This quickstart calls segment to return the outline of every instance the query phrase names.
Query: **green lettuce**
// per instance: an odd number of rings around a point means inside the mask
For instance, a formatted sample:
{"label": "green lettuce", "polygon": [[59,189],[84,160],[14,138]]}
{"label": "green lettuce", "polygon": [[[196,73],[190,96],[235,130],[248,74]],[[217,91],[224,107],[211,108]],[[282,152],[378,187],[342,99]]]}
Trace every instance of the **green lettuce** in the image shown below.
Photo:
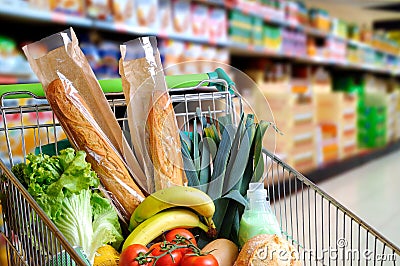
{"label": "green lettuce", "polygon": [[45,154],[36,155],[32,154],[27,155],[27,163],[16,165],[13,169],[14,174],[18,175],[18,179],[26,186],[29,192],[62,233],[71,245],[81,247],[92,263],[95,254],[98,248],[106,244],[111,244],[117,249],[123,240],[117,213],[109,201],[100,194],[98,188],[100,182],[95,172],[91,170],[91,165],[85,161],[86,155],[85,151],[76,151],[72,148],[68,148],[61,151],[59,155],[55,156],[49,156]]}

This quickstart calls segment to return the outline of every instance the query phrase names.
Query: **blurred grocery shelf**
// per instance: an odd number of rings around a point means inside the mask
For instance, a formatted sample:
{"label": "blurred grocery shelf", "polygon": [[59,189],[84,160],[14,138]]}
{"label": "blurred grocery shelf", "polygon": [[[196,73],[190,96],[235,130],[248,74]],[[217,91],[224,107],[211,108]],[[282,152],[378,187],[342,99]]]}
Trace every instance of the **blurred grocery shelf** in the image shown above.
{"label": "blurred grocery shelf", "polygon": [[[24,32],[29,32],[29,38],[25,39],[21,31],[6,31],[10,36],[0,43],[0,83],[29,83],[37,81],[26,68],[27,62],[16,56],[24,42],[32,41],[39,33],[46,36],[49,29],[73,26],[80,30],[80,45],[98,79],[118,78],[119,43],[144,35],[158,36],[161,56],[168,75],[210,71],[215,68],[216,62],[231,65],[248,74],[255,82],[269,102],[273,113],[286,134],[284,138],[278,140],[278,154],[297,169],[307,171],[340,162],[365,150],[381,148],[400,139],[400,99],[394,91],[400,90],[399,76],[400,72],[400,45],[381,32],[347,22],[333,16],[326,10],[306,5],[300,1],[272,0],[268,1],[218,0],[207,1],[203,0],[157,0],[135,1],[131,7],[124,1],[113,0],[110,7],[100,1],[95,5],[79,0],[72,1],[76,4],[69,6],[60,1],[50,6],[49,1],[20,1],[0,0],[0,15],[5,29],[18,24]],[[205,60],[199,67],[168,67],[184,62]],[[367,123],[367,119],[373,119],[375,124]]]}

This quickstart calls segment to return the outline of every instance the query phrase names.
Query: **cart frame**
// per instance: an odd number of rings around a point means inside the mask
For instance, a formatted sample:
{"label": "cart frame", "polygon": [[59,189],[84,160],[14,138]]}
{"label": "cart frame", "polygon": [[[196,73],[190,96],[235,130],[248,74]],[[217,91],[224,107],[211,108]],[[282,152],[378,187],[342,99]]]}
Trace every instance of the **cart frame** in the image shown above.
{"label": "cart frame", "polygon": [[[380,233],[300,173],[288,165],[271,152],[263,148],[263,154],[267,168],[264,178],[272,208],[281,226],[284,235],[295,247],[304,265],[394,265],[400,258],[400,249]],[[5,98],[19,96],[46,100],[30,92],[7,92],[0,97],[0,108],[3,125],[0,129],[0,139],[4,139],[7,146],[9,161],[0,161],[0,172],[4,176],[0,183],[0,198],[3,209],[4,226],[0,233],[5,238],[7,245],[7,255],[10,265],[87,265],[78,247],[72,247],[23,186],[12,173],[10,169],[16,162],[11,142],[11,132],[21,140],[23,160],[30,151],[25,148],[27,130],[34,132],[34,141],[40,152],[43,145],[60,140],[59,131],[60,127],[53,113],[51,121],[42,124],[40,118],[41,112],[52,112],[47,102],[11,106],[5,104]],[[196,114],[193,108],[199,107],[203,114],[212,114],[215,118],[222,114],[231,114],[235,117],[235,111],[243,112],[242,102],[239,94],[232,94],[229,90],[201,92],[203,85],[211,82],[207,80],[192,88],[188,88],[171,95],[172,102],[185,107],[180,111],[176,111],[177,120],[187,132],[187,124]],[[110,106],[122,127],[125,118],[117,115],[126,105],[121,94],[108,94]],[[21,116],[19,125],[7,124],[9,115],[17,115]],[[30,113],[37,120],[32,124],[25,124],[22,117]],[[221,83],[227,88],[226,82],[219,80],[212,81]]]}

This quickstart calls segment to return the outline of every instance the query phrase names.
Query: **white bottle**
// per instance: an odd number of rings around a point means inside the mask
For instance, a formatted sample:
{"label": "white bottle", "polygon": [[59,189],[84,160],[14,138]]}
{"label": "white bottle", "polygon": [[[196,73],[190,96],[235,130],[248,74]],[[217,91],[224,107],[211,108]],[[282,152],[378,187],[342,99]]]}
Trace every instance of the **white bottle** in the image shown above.
{"label": "white bottle", "polygon": [[247,191],[247,195],[248,203],[243,214],[240,222],[239,233],[239,243],[242,247],[246,241],[255,236],[261,234],[275,234],[281,237],[281,230],[278,222],[274,214],[271,209],[269,202],[267,199],[268,194],[265,188],[263,183],[250,183]]}

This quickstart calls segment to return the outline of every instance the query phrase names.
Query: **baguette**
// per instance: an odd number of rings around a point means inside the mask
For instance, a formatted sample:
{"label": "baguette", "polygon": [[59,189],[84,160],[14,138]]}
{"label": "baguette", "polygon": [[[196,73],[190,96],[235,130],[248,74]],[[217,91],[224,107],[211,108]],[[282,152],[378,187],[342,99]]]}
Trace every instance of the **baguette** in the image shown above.
{"label": "baguette", "polygon": [[54,113],[75,149],[84,150],[87,154],[87,160],[99,177],[101,183],[109,194],[118,210],[124,219],[129,221],[131,215],[140,202],[144,200],[144,195],[132,178],[122,159],[93,118],[84,101],[70,82],[67,80],[54,79],[48,86],[46,90],[46,97]]}
{"label": "baguette", "polygon": [[167,92],[157,91],[153,91],[152,98],[153,105],[150,110],[147,120],[148,144],[150,156],[154,169],[154,175],[155,189],[160,190],[171,186],[180,185],[178,186],[187,185],[187,180],[184,172],[180,141],[179,130],[176,125],[174,110],[168,94]]}
{"label": "baguette", "polygon": [[237,259],[234,264],[234,266],[250,266],[248,265],[257,266],[299,266],[302,264],[298,259],[298,254],[295,248],[286,240],[276,235],[262,234],[253,237],[246,242],[243,246],[239,254]]}

